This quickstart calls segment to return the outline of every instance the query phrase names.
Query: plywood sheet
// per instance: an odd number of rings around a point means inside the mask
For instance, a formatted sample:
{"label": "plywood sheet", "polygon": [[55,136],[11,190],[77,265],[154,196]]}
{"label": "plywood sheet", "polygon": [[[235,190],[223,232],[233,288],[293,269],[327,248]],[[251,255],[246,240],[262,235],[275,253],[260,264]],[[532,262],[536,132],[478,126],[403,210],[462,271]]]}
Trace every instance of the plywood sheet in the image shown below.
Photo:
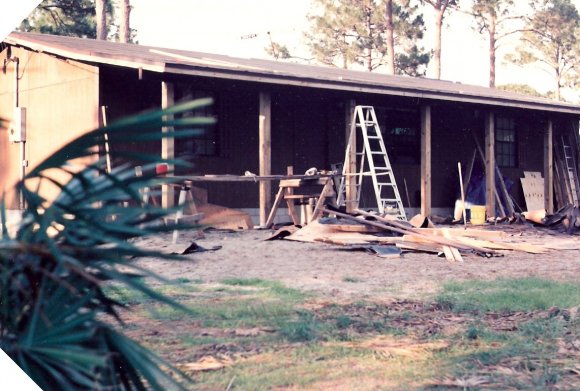
{"label": "plywood sheet", "polygon": [[536,210],[540,210],[545,208],[544,203],[544,181],[540,172],[524,172],[524,178],[521,178],[522,187],[526,203],[527,211]]}

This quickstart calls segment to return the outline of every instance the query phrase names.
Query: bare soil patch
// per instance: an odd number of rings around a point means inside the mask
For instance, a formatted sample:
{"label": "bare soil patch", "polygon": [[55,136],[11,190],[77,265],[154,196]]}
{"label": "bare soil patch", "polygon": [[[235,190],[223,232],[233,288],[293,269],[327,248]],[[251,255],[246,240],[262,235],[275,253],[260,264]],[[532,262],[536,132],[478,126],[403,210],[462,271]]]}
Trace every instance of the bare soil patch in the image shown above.
{"label": "bare soil patch", "polygon": [[[576,281],[580,275],[580,253],[577,249],[561,250],[549,250],[543,254],[533,254],[511,251],[501,251],[503,256],[488,258],[470,254],[464,256],[465,262],[450,262],[433,254],[412,252],[403,254],[400,258],[381,258],[363,251],[350,251],[349,247],[318,243],[305,243],[286,240],[265,241],[271,234],[272,230],[246,230],[229,232],[215,230],[202,233],[194,231],[180,233],[177,243],[172,245],[171,234],[144,239],[139,245],[165,252],[181,253],[193,242],[205,248],[222,247],[216,251],[198,252],[182,256],[181,261],[170,261],[147,258],[139,260],[139,264],[169,279],[181,278],[200,279],[205,283],[214,283],[230,278],[256,278],[279,281],[289,287],[312,292],[338,300],[410,298],[419,299],[437,292],[439,286],[448,280],[495,279],[501,277],[537,277],[565,281]],[[542,245],[548,243],[553,247],[572,248],[577,247],[580,237],[563,234],[553,231],[522,226],[499,225],[489,229],[499,229],[508,233],[510,240]]]}

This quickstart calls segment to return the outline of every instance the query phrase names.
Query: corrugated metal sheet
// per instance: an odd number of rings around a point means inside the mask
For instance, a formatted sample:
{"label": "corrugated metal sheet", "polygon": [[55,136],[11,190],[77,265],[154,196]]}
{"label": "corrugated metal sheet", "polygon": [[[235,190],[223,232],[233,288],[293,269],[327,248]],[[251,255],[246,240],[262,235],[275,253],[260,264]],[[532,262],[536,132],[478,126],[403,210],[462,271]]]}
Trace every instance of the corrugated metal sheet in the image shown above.
{"label": "corrugated metal sheet", "polygon": [[297,64],[288,62],[257,59],[235,58],[224,55],[204,53],[88,39],[29,33],[15,33],[5,39],[6,43],[60,56],[66,58],[93,63],[109,64],[160,72],[242,80],[358,92],[363,92],[414,97],[426,99],[475,103],[498,106],[505,106],[547,111],[580,114],[580,106],[553,100],[532,97],[496,89],[432,79],[390,75],[361,71],[346,70],[338,68]]}

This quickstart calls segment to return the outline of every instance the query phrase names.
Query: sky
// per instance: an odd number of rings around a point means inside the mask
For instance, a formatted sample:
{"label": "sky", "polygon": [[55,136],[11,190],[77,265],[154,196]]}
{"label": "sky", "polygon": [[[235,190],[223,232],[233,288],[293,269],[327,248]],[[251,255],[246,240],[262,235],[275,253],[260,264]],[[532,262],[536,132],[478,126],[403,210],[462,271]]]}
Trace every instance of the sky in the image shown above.
{"label": "sky", "polygon": [[[270,44],[270,36],[274,41],[287,45],[292,54],[304,57],[310,57],[303,38],[304,33],[309,27],[307,16],[311,9],[311,0],[132,0],[131,26],[136,30],[139,44],[229,55],[234,57],[269,58],[264,48]],[[488,85],[488,41],[474,30],[475,21],[466,14],[454,13],[447,16],[443,36],[442,67],[442,79],[469,84]],[[517,83],[529,84],[542,93],[552,88],[553,79],[544,71],[532,66],[522,68],[502,61],[503,55],[514,50],[516,41],[504,45],[499,51],[496,75],[496,84]],[[26,16],[39,1],[35,0],[19,0],[8,10],[0,13],[0,34],[2,38]],[[428,50],[433,46],[432,27],[428,29],[423,44]],[[431,8],[425,5],[424,14],[428,28],[432,20]],[[580,95],[578,91],[568,91],[567,98],[577,100]],[[580,11],[580,0],[572,0],[576,6]],[[427,76],[433,75],[433,69],[429,68]],[[516,4],[523,5],[526,1],[518,0]]]}
{"label": "sky", "polygon": [[[290,53],[309,58],[302,35],[309,27],[307,15],[311,9],[311,0],[214,0],[210,1],[190,0],[163,0],[163,10],[159,10],[159,2],[151,0],[132,0],[132,27],[137,29],[139,44],[168,47],[212,53],[225,54],[236,57],[269,58],[264,49],[269,43],[270,36],[277,42],[288,45]],[[488,41],[474,29],[475,23],[470,16],[455,12],[447,17],[443,34],[442,79],[463,83],[487,86],[489,74]],[[552,88],[553,81],[545,71],[531,67],[523,68],[502,62],[503,55],[514,50],[517,42],[506,43],[499,51],[496,75],[496,85],[511,83],[524,83],[532,86],[541,92],[545,92]],[[432,30],[428,28],[424,43],[426,49],[431,49],[433,41]],[[432,20],[431,7],[425,6],[424,13],[427,26]],[[578,97],[578,91],[567,95],[573,100]],[[576,6],[580,9],[580,0],[573,0]],[[433,69],[429,68],[427,76],[433,75]],[[524,0],[518,0],[516,4],[525,4]]]}

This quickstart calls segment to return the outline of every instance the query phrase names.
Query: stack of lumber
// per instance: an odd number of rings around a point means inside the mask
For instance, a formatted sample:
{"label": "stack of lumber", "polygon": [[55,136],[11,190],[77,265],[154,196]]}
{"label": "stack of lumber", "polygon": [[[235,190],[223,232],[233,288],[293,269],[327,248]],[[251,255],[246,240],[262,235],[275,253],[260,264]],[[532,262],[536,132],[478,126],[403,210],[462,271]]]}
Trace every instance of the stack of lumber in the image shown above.
{"label": "stack of lumber", "polygon": [[[322,242],[340,245],[355,245],[376,243],[395,246],[405,251],[415,251],[442,254],[450,261],[463,261],[463,254],[475,254],[486,257],[503,255],[499,250],[516,251],[537,254],[545,252],[545,247],[526,243],[509,243],[504,232],[479,229],[447,228],[416,228],[405,222],[391,219],[357,209],[352,215],[332,210],[323,210],[327,213],[334,215],[345,223],[339,224],[322,224],[318,221],[314,221],[286,238],[290,240],[313,242]],[[355,227],[367,227],[372,228],[374,232],[368,232],[368,228],[356,228],[360,232],[354,232],[354,228],[348,229],[343,228],[350,223]]]}

